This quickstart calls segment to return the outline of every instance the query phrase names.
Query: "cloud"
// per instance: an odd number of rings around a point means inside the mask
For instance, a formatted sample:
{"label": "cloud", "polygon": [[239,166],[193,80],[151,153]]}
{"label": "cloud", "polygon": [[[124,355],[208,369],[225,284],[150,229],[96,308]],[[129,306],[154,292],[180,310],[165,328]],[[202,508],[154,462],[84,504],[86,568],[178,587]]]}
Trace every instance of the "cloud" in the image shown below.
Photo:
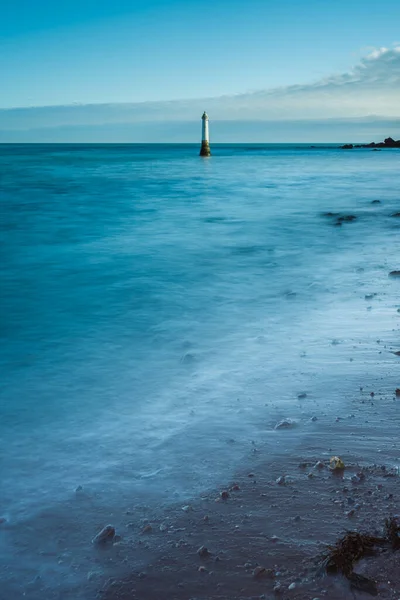
{"label": "cloud", "polygon": [[400,44],[390,48],[374,48],[350,70],[345,73],[333,75],[306,85],[297,85],[215,98],[155,102],[38,107],[0,110],[0,128],[3,132],[2,140],[6,131],[20,131],[56,129],[65,132],[66,128],[93,130],[96,126],[110,130],[114,127],[125,125],[143,131],[147,124],[151,124],[152,131],[163,123],[197,123],[199,116],[206,108],[212,121],[246,122],[285,120],[318,120],[351,118],[358,119],[365,116],[380,115],[392,119],[400,114]]}

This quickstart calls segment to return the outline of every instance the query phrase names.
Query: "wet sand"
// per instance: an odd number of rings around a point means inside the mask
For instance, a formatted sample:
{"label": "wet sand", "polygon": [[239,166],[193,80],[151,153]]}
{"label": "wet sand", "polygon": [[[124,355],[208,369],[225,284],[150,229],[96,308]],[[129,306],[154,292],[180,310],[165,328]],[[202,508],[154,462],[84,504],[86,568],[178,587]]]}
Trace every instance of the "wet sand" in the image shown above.
{"label": "wet sand", "polygon": [[[333,544],[347,529],[381,534],[386,517],[399,512],[398,447],[397,423],[400,398],[395,398],[393,385],[379,382],[372,388],[354,391],[354,397],[348,400],[348,412],[332,422],[317,417],[296,453],[271,462],[262,446],[249,445],[248,468],[238,473],[234,482],[221,482],[221,488],[193,500],[190,505],[179,505],[155,515],[143,508],[131,508],[135,521],[134,533],[103,552],[110,552],[116,560],[124,560],[126,548],[134,546],[136,553],[146,552],[155,557],[146,568],[133,572],[121,580],[108,580],[99,595],[103,600],[154,599],[167,598],[173,600],[283,598],[303,600],[318,598],[337,600],[371,597],[364,593],[351,591],[347,579],[337,576],[316,577],[316,572],[328,544]],[[374,557],[358,562],[354,571],[378,581],[379,598],[398,599],[400,591],[400,573],[397,566],[398,556],[390,550],[383,550]],[[339,454],[347,466],[343,472],[332,472],[329,467],[329,457]],[[294,431],[283,429],[274,432],[281,439],[295,435]],[[209,552],[208,556],[199,556],[199,549],[204,546]],[[379,426],[383,416],[385,425]]]}

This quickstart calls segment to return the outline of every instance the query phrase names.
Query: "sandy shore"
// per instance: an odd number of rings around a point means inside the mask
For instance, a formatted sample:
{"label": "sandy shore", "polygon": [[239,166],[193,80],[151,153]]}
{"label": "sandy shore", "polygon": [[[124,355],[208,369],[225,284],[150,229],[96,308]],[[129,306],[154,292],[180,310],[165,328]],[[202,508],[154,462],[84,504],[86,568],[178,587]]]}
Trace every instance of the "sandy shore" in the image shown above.
{"label": "sandy shore", "polygon": [[[351,591],[347,580],[337,576],[316,577],[316,569],[328,544],[332,544],[347,530],[381,533],[386,516],[398,513],[399,501],[397,414],[400,399],[395,398],[393,386],[385,387],[377,380],[373,389],[354,390],[354,397],[347,400],[348,412],[331,422],[320,416],[311,423],[296,452],[271,462],[266,454],[267,448],[250,444],[247,467],[238,473],[234,482],[221,482],[221,488],[197,498],[189,505],[165,509],[160,514],[152,513],[144,507],[128,511],[135,519],[135,530],[130,539],[123,539],[101,553],[111,554],[116,562],[123,561],[128,547],[155,557],[147,567],[120,580],[109,579],[99,594],[103,600],[158,599],[182,600],[280,598],[311,600],[315,598],[338,600],[372,597],[362,593]],[[386,550],[357,564],[355,571],[377,581],[380,598],[399,599],[400,579],[396,554]],[[329,458],[336,454],[341,456],[347,467],[341,473],[329,470]],[[282,429],[274,432],[281,440],[296,435],[295,431]],[[204,546],[209,551],[207,556],[199,557],[199,549]]]}

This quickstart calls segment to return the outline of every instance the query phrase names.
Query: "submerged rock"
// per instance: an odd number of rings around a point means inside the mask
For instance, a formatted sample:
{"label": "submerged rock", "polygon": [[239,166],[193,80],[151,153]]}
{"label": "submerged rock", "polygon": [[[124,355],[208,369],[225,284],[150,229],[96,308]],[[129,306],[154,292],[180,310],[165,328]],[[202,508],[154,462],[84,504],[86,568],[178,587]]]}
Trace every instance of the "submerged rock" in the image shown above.
{"label": "submerged rock", "polygon": [[92,543],[96,545],[106,544],[104,543],[112,542],[115,536],[115,529],[112,525],[107,525],[93,538]]}
{"label": "submerged rock", "polygon": [[391,277],[400,277],[400,270],[394,270],[389,273],[390,278]]}
{"label": "submerged rock", "polygon": [[296,422],[291,419],[284,419],[275,425],[274,429],[276,430],[285,429],[289,429],[295,427],[296,423]]}

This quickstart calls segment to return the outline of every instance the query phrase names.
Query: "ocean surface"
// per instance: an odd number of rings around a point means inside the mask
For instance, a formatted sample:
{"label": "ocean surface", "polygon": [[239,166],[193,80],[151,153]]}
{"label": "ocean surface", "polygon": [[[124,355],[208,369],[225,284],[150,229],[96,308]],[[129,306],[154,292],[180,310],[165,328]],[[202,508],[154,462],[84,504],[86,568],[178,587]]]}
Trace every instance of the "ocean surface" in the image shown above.
{"label": "ocean surface", "polygon": [[[163,507],[176,503],[187,504],[195,495],[229,480],[245,461],[253,442],[270,446],[270,458],[292,451],[313,432],[315,414],[331,417],[342,414],[345,394],[357,390],[377,362],[376,340],[399,325],[400,283],[388,277],[389,270],[400,269],[400,219],[391,216],[400,210],[400,151],[341,150],[334,146],[264,145],[213,145],[211,159],[199,159],[199,145],[0,145],[0,519],[0,599],[80,598],[75,586],[93,579],[92,537],[109,521],[121,530],[127,510],[136,506]],[[273,427],[284,417],[297,420],[296,434],[281,441]],[[336,227],[337,216],[325,216],[326,211],[358,217]]]}

